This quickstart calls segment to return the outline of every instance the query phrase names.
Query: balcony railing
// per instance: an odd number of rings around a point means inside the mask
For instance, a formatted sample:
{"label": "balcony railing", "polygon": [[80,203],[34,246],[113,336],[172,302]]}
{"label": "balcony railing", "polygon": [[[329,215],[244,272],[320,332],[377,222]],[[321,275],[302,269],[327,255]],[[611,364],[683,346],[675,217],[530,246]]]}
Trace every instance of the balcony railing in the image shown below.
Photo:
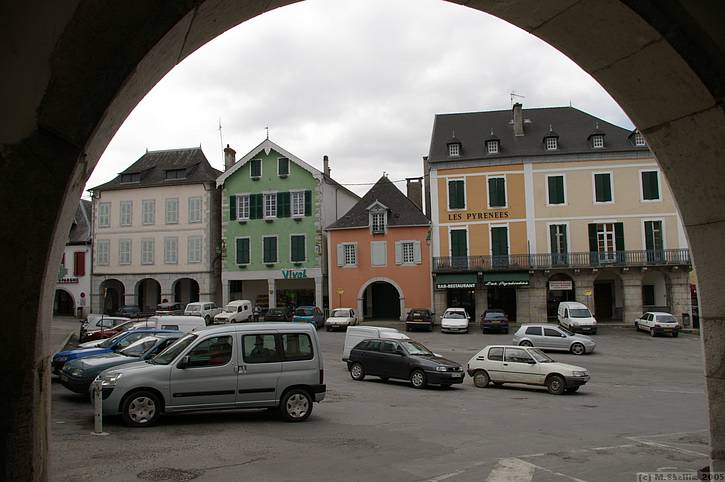
{"label": "balcony railing", "polygon": [[597,252],[526,254],[499,256],[465,256],[433,257],[433,272],[499,271],[538,270],[564,268],[636,267],[678,265],[687,266],[691,264],[689,249],[668,249],[666,250],[653,250]]}

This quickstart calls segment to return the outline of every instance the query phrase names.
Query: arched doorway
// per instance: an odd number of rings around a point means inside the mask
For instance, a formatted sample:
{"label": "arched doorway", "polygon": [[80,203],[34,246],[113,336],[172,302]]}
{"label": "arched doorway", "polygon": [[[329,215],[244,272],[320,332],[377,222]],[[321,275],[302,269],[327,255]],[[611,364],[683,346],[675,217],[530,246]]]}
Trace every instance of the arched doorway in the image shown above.
{"label": "arched doorway", "polygon": [[593,292],[593,299],[595,316],[598,321],[620,321],[623,319],[624,301],[624,290],[621,277],[615,271],[603,271],[597,275],[594,281]]}
{"label": "arched doorway", "polygon": [[55,293],[53,309],[53,316],[75,316],[75,303],[72,295],[71,295],[66,291],[61,289],[57,289]]}
{"label": "arched doorway", "polygon": [[573,279],[568,275],[561,273],[556,273],[551,276],[547,283],[547,320],[552,321],[557,320],[557,312],[559,303],[565,301],[575,301],[575,285]]}
{"label": "arched doorway", "polygon": [[400,320],[401,314],[401,307],[403,298],[399,288],[390,282],[382,280],[377,280],[371,282],[364,287],[362,291],[362,306],[361,311],[365,319],[380,320]]}
{"label": "arched doorway", "polygon": [[116,313],[121,306],[125,304],[125,287],[118,279],[109,279],[104,281],[100,284],[99,291],[100,302],[99,306],[102,313],[111,315]]}
{"label": "arched doorway", "polygon": [[146,278],[139,281],[136,286],[136,303],[140,308],[142,312],[151,313],[155,311],[157,306],[161,301],[161,288],[159,282],[151,278]]}
{"label": "arched doorway", "polygon": [[174,301],[181,303],[184,306],[189,303],[199,301],[199,290],[200,292],[199,284],[196,280],[189,278],[182,278],[175,281],[173,287],[174,297]]}
{"label": "arched doorway", "polygon": [[668,305],[667,286],[666,279],[664,273],[658,270],[650,270],[645,272],[642,278],[642,297],[643,311],[662,311],[669,312],[673,309]]}

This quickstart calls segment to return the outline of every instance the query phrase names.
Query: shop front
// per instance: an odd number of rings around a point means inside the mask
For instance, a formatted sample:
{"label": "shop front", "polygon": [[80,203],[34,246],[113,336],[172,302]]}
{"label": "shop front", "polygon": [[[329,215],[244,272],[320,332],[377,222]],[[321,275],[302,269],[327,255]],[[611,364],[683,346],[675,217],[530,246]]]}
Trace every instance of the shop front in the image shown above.
{"label": "shop front", "polygon": [[510,321],[515,321],[517,318],[517,293],[520,288],[528,288],[529,284],[529,272],[493,272],[483,274],[483,284],[487,290],[487,305],[489,309],[494,308],[503,309],[508,316]]}
{"label": "shop front", "polygon": [[[472,320],[476,320],[476,309],[475,290],[477,282],[477,275],[474,273],[458,273],[456,274],[438,274],[435,279],[435,300],[443,299],[445,303],[436,303],[434,309],[438,315],[442,315],[444,310],[448,307],[458,307],[465,308]],[[444,293],[444,297],[439,295]],[[439,306],[442,304],[446,306]]]}

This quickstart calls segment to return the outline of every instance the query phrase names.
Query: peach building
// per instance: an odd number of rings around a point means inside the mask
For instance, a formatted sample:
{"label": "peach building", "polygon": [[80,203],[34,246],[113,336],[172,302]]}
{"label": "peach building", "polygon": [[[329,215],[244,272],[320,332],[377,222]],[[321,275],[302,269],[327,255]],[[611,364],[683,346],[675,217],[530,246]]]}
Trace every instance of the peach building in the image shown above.
{"label": "peach building", "polygon": [[329,303],[331,309],[343,307],[354,309],[359,319],[404,319],[407,312],[412,308],[431,308],[430,222],[422,212],[422,185],[420,179],[409,179],[407,197],[384,175],[348,213],[327,228],[327,240],[329,248]]}

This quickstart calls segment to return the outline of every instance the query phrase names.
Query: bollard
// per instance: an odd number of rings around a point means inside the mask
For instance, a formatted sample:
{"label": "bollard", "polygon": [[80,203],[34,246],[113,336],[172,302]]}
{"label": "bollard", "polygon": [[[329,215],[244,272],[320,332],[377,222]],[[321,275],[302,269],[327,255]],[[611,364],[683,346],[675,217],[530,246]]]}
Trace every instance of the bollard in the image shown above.
{"label": "bollard", "polygon": [[93,400],[94,412],[94,430],[91,435],[107,435],[109,434],[103,431],[102,418],[102,384],[101,380],[97,379],[92,383]]}

